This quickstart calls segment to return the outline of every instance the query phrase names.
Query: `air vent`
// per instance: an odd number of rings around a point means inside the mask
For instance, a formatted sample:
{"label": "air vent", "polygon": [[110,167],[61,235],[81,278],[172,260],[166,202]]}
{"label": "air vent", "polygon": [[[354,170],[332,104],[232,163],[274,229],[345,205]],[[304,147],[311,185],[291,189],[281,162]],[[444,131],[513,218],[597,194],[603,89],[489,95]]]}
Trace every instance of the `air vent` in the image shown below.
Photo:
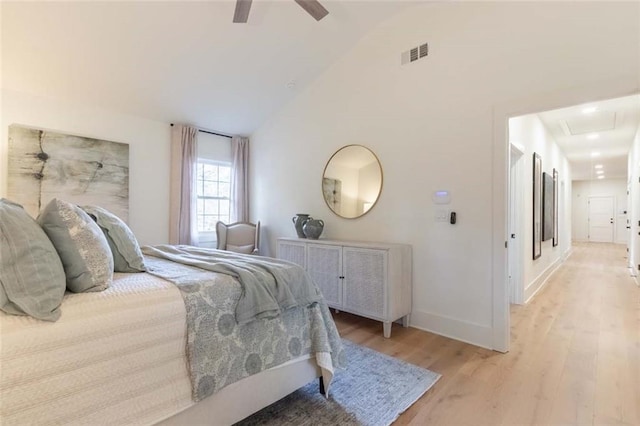
{"label": "air vent", "polygon": [[415,49],[411,49],[410,54],[410,61],[412,62],[417,60],[418,58],[418,48],[413,48]]}
{"label": "air vent", "polygon": [[419,58],[422,58],[427,56],[428,54],[428,44],[426,43],[419,47]]}
{"label": "air vent", "polygon": [[401,64],[403,65],[409,63],[414,62],[428,55],[428,44],[424,42],[424,44],[406,51],[401,54]]}

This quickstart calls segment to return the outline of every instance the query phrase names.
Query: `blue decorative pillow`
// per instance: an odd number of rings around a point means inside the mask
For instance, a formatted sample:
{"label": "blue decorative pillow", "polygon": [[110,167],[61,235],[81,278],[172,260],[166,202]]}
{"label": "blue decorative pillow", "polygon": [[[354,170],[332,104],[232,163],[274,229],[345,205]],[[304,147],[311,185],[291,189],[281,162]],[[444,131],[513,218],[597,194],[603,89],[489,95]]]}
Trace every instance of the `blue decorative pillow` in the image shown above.
{"label": "blue decorative pillow", "polygon": [[0,310],[10,314],[23,315],[27,314],[40,320],[55,321],[61,316],[60,307],[65,291],[65,275],[61,261],[53,245],[45,233],[32,217],[19,205],[0,198]]}
{"label": "blue decorative pillow", "polygon": [[114,263],[110,248],[102,231],[94,221],[83,211],[79,207],[58,199],[53,199],[40,214],[37,220],[57,250],[63,265],[66,276],[67,288],[73,292],[103,291],[110,286],[113,277]]}
{"label": "blue decorative pillow", "polygon": [[142,254],[138,243],[131,229],[119,218],[112,213],[105,209],[97,206],[82,206],[81,208],[92,217],[103,231],[112,253],[114,261],[115,272],[145,272],[144,258]]}

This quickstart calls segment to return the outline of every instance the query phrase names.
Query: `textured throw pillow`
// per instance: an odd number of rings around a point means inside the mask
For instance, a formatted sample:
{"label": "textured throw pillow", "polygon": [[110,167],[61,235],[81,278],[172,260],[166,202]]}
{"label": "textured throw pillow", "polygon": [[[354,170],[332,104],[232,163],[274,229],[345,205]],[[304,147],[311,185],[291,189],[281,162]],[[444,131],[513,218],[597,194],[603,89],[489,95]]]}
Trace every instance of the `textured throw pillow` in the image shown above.
{"label": "textured throw pillow", "polygon": [[65,291],[65,275],[61,261],[51,241],[32,217],[19,205],[0,198],[0,309],[6,313],[21,315],[27,314],[40,320],[55,321],[61,316],[60,307]]}
{"label": "textured throw pillow", "polygon": [[82,206],[81,208],[93,218],[104,233],[112,253],[114,261],[114,268],[115,272],[145,272],[144,259],[137,241],[133,233],[127,225],[119,218],[105,209],[97,206]]}
{"label": "textured throw pillow", "polygon": [[113,258],[104,234],[95,222],[83,211],[79,207],[58,199],[53,199],[40,214],[37,219],[56,249],[62,262],[66,276],[67,288],[73,292],[103,291],[110,286],[113,276]]}

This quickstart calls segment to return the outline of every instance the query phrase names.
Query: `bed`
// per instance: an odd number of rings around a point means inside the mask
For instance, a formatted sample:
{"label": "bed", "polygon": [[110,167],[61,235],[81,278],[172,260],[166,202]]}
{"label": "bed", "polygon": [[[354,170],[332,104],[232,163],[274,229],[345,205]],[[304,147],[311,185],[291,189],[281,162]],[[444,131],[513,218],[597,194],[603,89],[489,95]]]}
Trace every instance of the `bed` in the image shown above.
{"label": "bed", "polygon": [[[26,315],[10,315],[0,311],[0,421],[1,425],[96,424],[152,424],[175,425],[194,424],[231,425],[318,378],[328,389],[334,371],[341,363],[338,358],[344,356],[328,309],[323,300],[284,310],[279,315],[234,322],[228,320],[234,313],[244,289],[239,280],[233,276],[169,260],[150,249],[156,256],[144,255],[149,272],[137,273],[114,273],[112,283],[103,291],[75,293],[66,291],[60,306],[62,314],[56,322],[42,321]],[[217,291],[193,300],[187,297],[210,280]],[[317,338],[320,323],[324,324],[333,346],[328,346]],[[210,305],[193,317],[194,304],[204,304]],[[194,337],[205,331],[205,345],[195,343]],[[200,328],[193,327],[194,318]]]}

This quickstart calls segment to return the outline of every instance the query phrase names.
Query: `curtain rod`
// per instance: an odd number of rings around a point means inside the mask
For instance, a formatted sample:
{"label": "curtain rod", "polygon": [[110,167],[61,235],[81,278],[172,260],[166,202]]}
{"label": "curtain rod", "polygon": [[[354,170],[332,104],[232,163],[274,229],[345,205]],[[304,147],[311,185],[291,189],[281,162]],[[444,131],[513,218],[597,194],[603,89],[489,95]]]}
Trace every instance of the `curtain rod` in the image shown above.
{"label": "curtain rod", "polygon": [[[204,133],[219,136],[228,138],[232,138],[232,136],[224,134],[214,132],[206,130],[200,129],[198,129],[198,131]],[[175,125],[172,123],[169,124],[173,127]]]}

